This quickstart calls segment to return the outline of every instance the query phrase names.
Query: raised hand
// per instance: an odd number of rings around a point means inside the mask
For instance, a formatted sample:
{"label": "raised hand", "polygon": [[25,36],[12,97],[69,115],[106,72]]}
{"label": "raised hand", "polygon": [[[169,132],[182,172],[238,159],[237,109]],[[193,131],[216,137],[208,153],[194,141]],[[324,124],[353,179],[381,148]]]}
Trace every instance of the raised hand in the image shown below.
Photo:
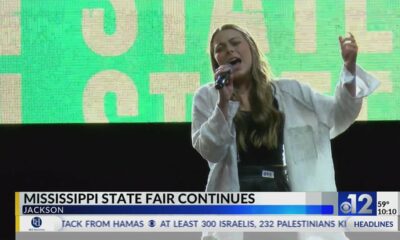
{"label": "raised hand", "polygon": [[348,71],[352,73],[354,76],[356,67],[356,62],[358,50],[358,46],[353,34],[349,32],[350,36],[346,37],[339,36],[339,41],[341,48],[341,52],[345,67],[346,67]]}

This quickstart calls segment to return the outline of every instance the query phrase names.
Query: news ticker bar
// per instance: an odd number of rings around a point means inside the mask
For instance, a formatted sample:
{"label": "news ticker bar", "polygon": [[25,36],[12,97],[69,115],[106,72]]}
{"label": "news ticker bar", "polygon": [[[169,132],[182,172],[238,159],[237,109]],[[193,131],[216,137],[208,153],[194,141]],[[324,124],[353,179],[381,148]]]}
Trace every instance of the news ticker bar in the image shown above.
{"label": "news ticker bar", "polygon": [[364,232],[368,231],[373,232],[399,232],[399,216],[377,216],[371,217],[353,216],[349,217],[339,216],[289,216],[285,215],[279,216],[241,215],[232,215],[228,216],[224,215],[192,215],[188,216],[180,215],[155,215],[151,216],[145,215],[137,215],[133,216],[127,215],[91,215],[87,216],[77,215],[65,215],[61,216],[41,215],[36,216],[19,216],[19,228],[17,232],[32,232],[36,231],[47,232],[196,232],[200,231],[231,232],[305,232],[309,231],[318,232]]}
{"label": "news ticker bar", "polygon": [[167,231],[215,231],[219,230],[232,231],[309,231],[399,231],[399,192],[276,192],[251,193],[247,192],[217,193],[193,192],[16,192],[15,197],[16,232],[31,231],[79,231],[124,231]]}
{"label": "news ticker bar", "polygon": [[[84,240],[108,240],[112,239],[125,240],[193,240],[198,240],[202,239],[202,232],[42,232],[23,232],[19,233],[16,233],[16,240]],[[343,237],[343,233],[334,233],[330,232],[326,233],[304,232],[299,233],[291,232],[251,232],[243,233],[231,232],[229,234],[229,238],[223,238],[228,240],[237,239],[236,235],[241,235],[243,240],[269,239],[278,240],[292,240],[307,239],[314,239],[323,240],[330,239],[373,240],[400,240],[400,232],[381,232],[377,233],[365,232],[350,232],[344,233],[348,239]],[[333,235],[339,236],[339,239],[331,235]]]}

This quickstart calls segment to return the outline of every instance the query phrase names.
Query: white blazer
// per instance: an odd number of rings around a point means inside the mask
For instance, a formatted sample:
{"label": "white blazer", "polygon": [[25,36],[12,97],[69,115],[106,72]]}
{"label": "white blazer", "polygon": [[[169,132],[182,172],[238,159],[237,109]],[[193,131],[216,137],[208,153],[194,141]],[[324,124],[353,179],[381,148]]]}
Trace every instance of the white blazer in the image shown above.
{"label": "white blazer", "polygon": [[[356,73],[356,96],[352,97],[343,84],[349,80],[347,70],[343,68],[339,82],[336,88],[335,97],[323,95],[313,91],[310,87],[295,80],[275,80],[275,96],[279,105],[279,110],[285,114],[284,132],[284,144],[285,152],[284,156],[287,163],[290,184],[292,191],[336,191],[333,162],[332,158],[330,140],[346,130],[356,119],[360,111],[362,103],[362,98],[373,92],[379,86],[379,81],[357,66]],[[237,167],[236,134],[233,119],[239,107],[239,102],[229,101],[228,118],[227,120],[217,105],[219,92],[214,88],[214,84],[210,83],[201,87],[194,96],[192,115],[192,126],[191,130],[193,146],[208,163],[210,170],[206,187],[206,191],[240,192]]]}

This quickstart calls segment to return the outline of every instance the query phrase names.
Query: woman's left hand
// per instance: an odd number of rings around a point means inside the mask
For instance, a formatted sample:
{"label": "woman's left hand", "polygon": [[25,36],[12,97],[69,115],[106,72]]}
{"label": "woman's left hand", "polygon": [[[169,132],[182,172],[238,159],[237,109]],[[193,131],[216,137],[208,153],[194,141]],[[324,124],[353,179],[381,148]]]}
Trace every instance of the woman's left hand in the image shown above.
{"label": "woman's left hand", "polygon": [[353,34],[349,32],[350,36],[348,37],[343,38],[342,36],[339,36],[339,40],[341,48],[341,52],[345,67],[346,67],[348,71],[352,73],[353,75],[355,74],[356,64],[357,54],[358,50],[358,46],[355,39]]}

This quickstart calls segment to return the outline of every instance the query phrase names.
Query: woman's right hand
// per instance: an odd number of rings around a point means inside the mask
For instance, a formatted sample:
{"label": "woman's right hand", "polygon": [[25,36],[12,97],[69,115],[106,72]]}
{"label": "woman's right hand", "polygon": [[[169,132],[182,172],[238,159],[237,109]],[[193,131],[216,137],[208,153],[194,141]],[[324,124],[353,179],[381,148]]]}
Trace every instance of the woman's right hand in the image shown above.
{"label": "woman's right hand", "polygon": [[227,104],[231,98],[233,93],[233,86],[232,75],[231,70],[232,72],[232,67],[230,64],[226,64],[218,67],[215,72],[214,76],[215,82],[219,76],[224,76],[227,78],[224,85],[221,89],[217,90],[219,91],[219,104]]}
{"label": "woman's right hand", "polygon": [[219,97],[218,106],[221,110],[223,113],[225,117],[225,119],[229,119],[227,118],[228,112],[228,104],[230,99],[231,99],[233,92],[232,70],[232,66],[229,64],[225,64],[218,67],[215,72],[214,77],[215,81],[220,75],[225,75],[227,79],[226,80],[224,85],[221,89],[217,90],[219,91]]}

